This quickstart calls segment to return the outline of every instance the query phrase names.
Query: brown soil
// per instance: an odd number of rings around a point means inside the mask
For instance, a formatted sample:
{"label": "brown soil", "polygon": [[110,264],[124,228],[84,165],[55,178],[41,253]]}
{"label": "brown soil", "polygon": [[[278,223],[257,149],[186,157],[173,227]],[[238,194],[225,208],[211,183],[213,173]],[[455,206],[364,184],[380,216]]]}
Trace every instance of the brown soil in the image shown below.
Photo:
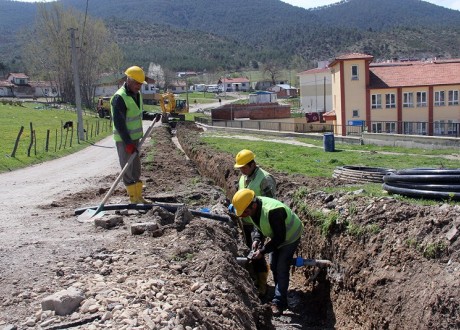
{"label": "brown soil", "polygon": [[[124,223],[110,230],[77,221],[73,211],[84,205],[98,205],[118,174],[112,171],[102,178],[93,177],[52,200],[43,200],[38,209],[28,213],[18,210],[16,216],[11,212],[4,216],[8,222],[0,226],[3,243],[0,249],[0,325],[7,329],[106,329],[420,329],[460,329],[459,293],[460,275],[458,229],[460,225],[460,206],[451,204],[421,206],[402,202],[390,197],[370,197],[357,193],[325,193],[323,188],[345,185],[335,179],[294,176],[272,171],[277,181],[280,199],[292,207],[304,222],[305,230],[299,254],[305,258],[329,259],[333,266],[319,272],[313,281],[309,281],[316,269],[312,267],[295,268],[291,281],[288,310],[280,318],[273,318],[265,300],[261,301],[247,271],[236,263],[236,257],[247,253],[238,228],[232,220],[228,222],[193,216],[183,209],[175,215],[158,208],[143,212],[133,210],[120,212]],[[146,187],[144,195],[159,203],[183,203],[192,211],[209,208],[216,214],[226,215],[224,201],[233,195],[238,174],[233,169],[233,156],[211,150],[198,139],[201,129],[189,123],[177,126],[177,137],[188,158],[173,144],[171,131],[167,126],[154,129],[151,143],[143,149],[143,176]],[[86,294],[81,306],[70,316],[58,316],[51,312],[41,310],[41,299],[70,286],[79,288]],[[339,213],[337,223],[324,234],[312,216],[316,210]],[[138,235],[130,234],[131,225],[140,222],[156,222],[161,229]],[[110,203],[126,202],[125,192],[121,184],[110,199]],[[7,196],[14,201],[22,196]],[[355,184],[354,189],[359,192],[360,186]]]}

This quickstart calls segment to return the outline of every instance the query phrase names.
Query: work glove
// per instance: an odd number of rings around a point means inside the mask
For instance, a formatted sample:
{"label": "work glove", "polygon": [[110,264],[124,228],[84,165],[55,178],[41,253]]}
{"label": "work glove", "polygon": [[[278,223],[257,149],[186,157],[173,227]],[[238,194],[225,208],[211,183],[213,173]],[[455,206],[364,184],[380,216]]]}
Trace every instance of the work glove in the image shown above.
{"label": "work glove", "polygon": [[262,247],[261,241],[257,240],[254,240],[252,244],[252,249],[253,251],[257,251],[258,249]]}
{"label": "work glove", "polygon": [[134,154],[132,153],[137,152],[137,148],[135,144],[134,143],[130,143],[125,146],[125,151],[129,154]]}

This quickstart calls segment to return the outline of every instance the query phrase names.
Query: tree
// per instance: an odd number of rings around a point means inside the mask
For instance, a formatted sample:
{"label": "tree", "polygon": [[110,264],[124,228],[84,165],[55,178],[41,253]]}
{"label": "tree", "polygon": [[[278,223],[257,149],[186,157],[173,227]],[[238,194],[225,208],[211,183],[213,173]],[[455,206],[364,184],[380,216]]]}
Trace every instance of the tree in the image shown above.
{"label": "tree", "polygon": [[165,74],[161,66],[161,65],[150,62],[149,67],[147,72],[147,76],[155,80],[156,86],[159,88],[164,88],[165,82]]}
{"label": "tree", "polygon": [[96,20],[86,16],[82,13],[71,9],[65,10],[63,6],[56,2],[52,4],[38,4],[37,19],[34,28],[23,33],[23,54],[29,75],[39,78],[56,82],[64,102],[75,103],[75,90],[73,80],[70,34],[70,29],[76,29],[77,45],[78,70],[80,81],[80,87],[83,105],[90,108],[94,108],[94,99],[95,87],[102,74],[119,72],[123,56],[117,45],[111,41],[110,35],[101,20]]}
{"label": "tree", "polygon": [[268,61],[264,66],[264,75],[267,74],[268,74],[271,81],[273,85],[276,85],[276,79],[280,72],[280,67],[275,63],[271,61]]}

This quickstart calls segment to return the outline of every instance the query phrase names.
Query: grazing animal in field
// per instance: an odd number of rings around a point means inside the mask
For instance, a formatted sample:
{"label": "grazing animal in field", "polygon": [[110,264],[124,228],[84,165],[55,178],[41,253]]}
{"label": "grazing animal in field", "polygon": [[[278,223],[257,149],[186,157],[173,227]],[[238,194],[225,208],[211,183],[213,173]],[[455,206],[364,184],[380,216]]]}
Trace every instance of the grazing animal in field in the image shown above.
{"label": "grazing animal in field", "polygon": [[63,127],[64,129],[68,129],[72,127],[73,129],[73,123],[72,121],[69,121],[65,122],[65,123]]}

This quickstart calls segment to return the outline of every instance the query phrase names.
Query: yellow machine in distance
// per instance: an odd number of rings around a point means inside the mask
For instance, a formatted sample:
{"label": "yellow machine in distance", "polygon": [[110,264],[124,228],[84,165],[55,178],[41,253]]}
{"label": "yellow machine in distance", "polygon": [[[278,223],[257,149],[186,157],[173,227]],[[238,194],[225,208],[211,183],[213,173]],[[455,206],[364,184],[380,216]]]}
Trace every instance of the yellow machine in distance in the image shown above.
{"label": "yellow machine in distance", "polygon": [[167,92],[169,93],[164,93],[160,95],[159,100],[162,112],[162,122],[181,121],[185,121],[185,114],[189,112],[189,107],[186,100],[180,99],[176,99],[173,93]]}

